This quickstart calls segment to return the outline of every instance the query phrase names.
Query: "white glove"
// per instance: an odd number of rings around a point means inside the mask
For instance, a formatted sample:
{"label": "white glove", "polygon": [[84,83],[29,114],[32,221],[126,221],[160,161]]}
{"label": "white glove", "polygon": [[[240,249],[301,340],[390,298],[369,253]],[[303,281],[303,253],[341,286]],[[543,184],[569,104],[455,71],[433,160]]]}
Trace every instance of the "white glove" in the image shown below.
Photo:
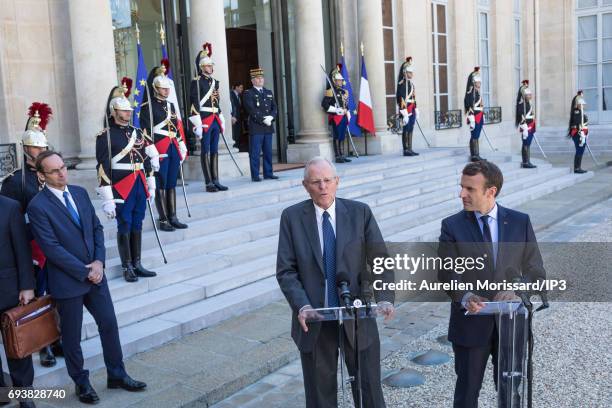
{"label": "white glove", "polygon": [[145,148],[145,152],[150,159],[150,162],[152,167],[155,172],[159,171],[160,166],[159,159],[159,153],[156,148],[155,144],[150,144]]}
{"label": "white glove", "polygon": [[470,129],[471,130],[473,130],[474,129],[476,124],[475,123],[475,116],[472,114],[471,114],[467,117]]}
{"label": "white glove", "polygon": [[419,109],[417,108],[416,107],[414,111],[415,113],[415,119],[418,120],[420,116]]}
{"label": "white glove", "polygon": [[526,125],[525,127],[521,129],[522,139],[525,140],[527,139],[529,135],[528,128]]}
{"label": "white glove", "polygon": [[181,163],[184,161],[187,156],[188,150],[184,142],[180,140],[179,145],[179,149],[181,157]]}
{"label": "white glove", "polygon": [[220,114],[218,115],[221,123],[221,131],[224,132],[225,130],[225,120],[223,114]]}
{"label": "white glove", "polygon": [[155,157],[150,157],[150,160],[151,166],[154,172],[158,172],[160,168],[160,165],[159,156],[153,156]]}
{"label": "white glove", "polygon": [[271,126],[273,118],[272,116],[265,116],[263,120],[263,123],[267,126]]}
{"label": "white glove", "polygon": [[199,114],[197,114],[189,117],[189,121],[192,123],[193,127],[193,132],[195,133],[198,140],[201,140],[203,131],[202,126],[202,122],[201,118]]}
{"label": "white glove", "polygon": [[345,110],[342,108],[336,108],[336,114],[339,115],[343,115],[345,114]]}
{"label": "white glove", "polygon": [[335,106],[329,106],[327,110],[327,113],[335,114],[337,109]]}
{"label": "white glove", "polygon": [[406,109],[403,109],[399,111],[402,116],[402,123],[404,126],[408,124],[409,119],[409,115]]}
{"label": "white glove", "polygon": [[198,140],[201,140],[203,136],[203,130],[202,126],[198,127],[195,127],[194,129],[194,133],[195,133]]}
{"label": "white glove", "polygon": [[102,205],[103,212],[104,212],[108,219],[114,219],[116,216],[116,205],[114,201],[115,200],[107,200],[109,201],[104,201]]}
{"label": "white glove", "polygon": [[103,203],[102,207],[103,211],[109,219],[115,218],[116,214],[116,205],[114,201],[114,198],[112,190],[112,186],[109,185],[105,186],[100,186],[96,188],[97,194],[103,199]]}
{"label": "white glove", "polygon": [[149,195],[149,199],[152,201],[154,200],[156,191],[156,180],[154,176],[150,176],[152,177],[147,177],[147,183]]}
{"label": "white glove", "polygon": [[581,132],[580,130],[579,135],[580,140],[579,145],[580,147],[584,146],[586,142],[587,137],[582,130]]}

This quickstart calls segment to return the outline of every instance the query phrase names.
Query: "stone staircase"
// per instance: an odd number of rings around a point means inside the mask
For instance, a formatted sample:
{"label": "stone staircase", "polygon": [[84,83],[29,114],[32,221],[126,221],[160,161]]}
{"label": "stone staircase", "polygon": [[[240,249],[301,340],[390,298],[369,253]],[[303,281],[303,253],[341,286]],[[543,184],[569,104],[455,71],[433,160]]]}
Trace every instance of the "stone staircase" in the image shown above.
{"label": "stone staircase", "polygon": [[[282,298],[274,275],[280,213],[288,206],[308,197],[301,184],[303,169],[278,173],[280,180],[252,183],[246,178],[222,180],[230,187],[229,191],[214,194],[204,193],[200,181],[187,186],[192,217],[187,219],[185,204],[178,198],[180,219],[189,224],[189,229],[169,233],[160,231],[169,264],[164,264],[156,242],[150,219],[146,218],[143,236],[143,264],[157,272],[158,277],[126,283],[121,275],[116,243],[116,225],[97,210],[104,225],[107,250],[107,275],[118,321],[124,357],[141,352]],[[338,197],[362,200],[371,206],[385,238],[390,241],[423,240],[437,240],[441,219],[460,209],[458,182],[461,170],[466,162],[466,151],[453,149],[430,149],[413,158],[397,156],[373,156],[356,159],[353,163],[339,166],[338,171],[341,178]],[[564,188],[593,175],[574,175],[566,168],[555,168],[545,161],[536,159],[537,170],[519,169],[520,157],[501,154],[488,154],[487,158],[497,163],[503,171],[505,182],[500,197],[500,203],[512,206]],[[85,311],[83,323],[82,346],[86,368],[93,369],[103,366],[103,357],[96,325],[91,315]],[[43,369],[35,360],[36,386],[57,386],[70,381],[65,368],[64,360],[60,358],[56,367]],[[93,205],[99,209],[101,204],[96,201]]]}
{"label": "stone staircase", "polygon": [[[536,135],[543,149],[547,155],[574,153],[575,149],[573,142],[567,136],[567,127],[538,127]],[[612,154],[612,125],[590,125],[589,132],[588,143],[594,154],[598,156],[606,154],[608,155]],[[542,156],[534,141],[531,150],[533,155]]]}

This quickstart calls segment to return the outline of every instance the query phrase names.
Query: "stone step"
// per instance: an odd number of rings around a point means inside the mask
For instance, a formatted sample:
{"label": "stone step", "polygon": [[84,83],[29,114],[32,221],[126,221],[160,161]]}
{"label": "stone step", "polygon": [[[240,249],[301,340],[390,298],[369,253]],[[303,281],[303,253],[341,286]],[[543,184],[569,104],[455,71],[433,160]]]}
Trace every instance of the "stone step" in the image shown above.
{"label": "stone step", "polygon": [[[409,204],[413,208],[419,208],[441,196],[445,199],[452,198],[454,189],[448,190],[434,191],[427,195],[422,195],[429,191],[437,189],[443,186],[450,187],[457,184],[457,178],[449,178],[447,173],[444,181],[437,183],[431,182],[424,184],[419,188],[409,187],[380,192],[362,198],[359,194],[349,194],[348,198],[358,198],[373,206],[387,203],[385,208],[389,210],[388,216],[409,210],[405,206]],[[169,234],[162,236],[166,255],[169,259],[177,254],[202,254],[197,248],[215,249],[228,230],[222,230],[218,232],[207,231],[192,228],[182,231],[184,236],[176,238]],[[249,241],[276,233],[278,225],[278,218],[283,208],[297,201],[293,200],[288,203],[279,203],[272,208],[263,210],[268,217],[273,217],[272,222],[268,219],[250,224],[234,227],[231,240],[234,245],[238,245],[243,239]],[[154,268],[162,265],[158,252],[154,235],[146,232],[143,236],[143,248],[149,248],[143,251],[143,262],[147,267]],[[120,263],[115,240],[109,240],[107,244],[107,275],[111,278],[118,276],[120,272]],[[510,175],[519,171],[514,162],[499,163],[503,171]],[[416,194],[422,194],[402,208],[391,203],[412,197]],[[251,220],[250,215],[245,217],[238,214],[234,216],[233,224],[237,224],[241,220]],[[211,225],[216,225],[225,228],[224,220],[228,216],[223,216],[220,222],[212,221]],[[380,217],[384,218],[388,215],[381,210]],[[182,242],[189,237],[190,239],[188,246]],[[546,168],[549,164],[544,163],[540,169]],[[342,189],[339,194],[345,196]],[[359,191],[356,187],[353,191]],[[305,192],[302,198],[306,198]],[[230,229],[233,223],[229,223]],[[255,220],[259,219],[256,215]]]}
{"label": "stone step", "polygon": [[[232,317],[238,316],[246,312],[278,300],[282,298],[282,294],[274,277],[270,277],[225,293],[184,306],[173,311],[126,326],[119,329],[124,358],[145,351],[192,332],[205,328]],[[57,387],[71,382],[65,367],[65,362],[63,358],[59,358],[56,367],[47,368],[41,367],[38,360],[38,353],[34,353],[33,357],[35,370],[35,383],[37,388],[44,387]],[[99,336],[82,341],[81,345],[86,369],[93,370],[103,367],[104,364]],[[3,348],[0,352],[4,353]]]}

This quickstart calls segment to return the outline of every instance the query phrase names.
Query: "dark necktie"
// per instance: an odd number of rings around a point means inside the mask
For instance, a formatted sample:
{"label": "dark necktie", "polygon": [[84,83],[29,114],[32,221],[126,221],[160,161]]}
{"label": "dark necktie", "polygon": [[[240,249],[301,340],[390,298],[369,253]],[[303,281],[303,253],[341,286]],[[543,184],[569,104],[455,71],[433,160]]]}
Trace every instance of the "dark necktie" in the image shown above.
{"label": "dark necktie", "polygon": [[63,195],[64,199],[66,207],[67,207],[68,211],[72,218],[79,227],[81,226],[80,218],[76,209],[74,208],[69,199],[69,193],[65,191],[64,190]]}
{"label": "dark necktie", "polygon": [[323,214],[322,229],[324,251],[323,252],[323,260],[325,272],[325,277],[327,285],[327,293],[328,307],[339,307],[339,300],[336,288],[336,239],[333,228],[330,221],[330,215],[326,210]]}
{"label": "dark necktie", "polygon": [[483,224],[483,238],[488,252],[491,258],[490,261],[491,269],[495,271],[495,257],[494,248],[492,240],[492,236],[488,221],[491,217],[488,215],[484,215],[480,217]]}

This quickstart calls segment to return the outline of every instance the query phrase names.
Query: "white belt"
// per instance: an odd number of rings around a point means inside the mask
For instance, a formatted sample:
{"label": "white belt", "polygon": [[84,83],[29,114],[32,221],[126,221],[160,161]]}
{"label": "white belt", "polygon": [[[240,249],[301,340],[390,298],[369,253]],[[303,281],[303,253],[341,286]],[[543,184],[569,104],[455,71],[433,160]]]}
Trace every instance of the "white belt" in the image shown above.
{"label": "white belt", "polygon": [[408,103],[413,103],[416,101],[413,99],[409,99],[405,101]]}
{"label": "white belt", "polygon": [[482,111],[482,108],[480,107],[474,107],[473,110],[476,111]]}
{"label": "white belt", "polygon": [[202,107],[201,106],[200,111],[205,112],[217,113],[219,110],[218,108],[214,107]]}
{"label": "white belt", "polygon": [[172,139],[172,138],[176,138],[176,132],[171,132],[167,130],[159,129],[161,130],[156,130],[154,129],[155,136],[156,135],[160,135],[168,137]]}
{"label": "white belt", "polygon": [[144,164],[142,163],[116,163],[118,164],[113,164],[112,169],[115,170],[122,170],[137,171],[144,170]]}

